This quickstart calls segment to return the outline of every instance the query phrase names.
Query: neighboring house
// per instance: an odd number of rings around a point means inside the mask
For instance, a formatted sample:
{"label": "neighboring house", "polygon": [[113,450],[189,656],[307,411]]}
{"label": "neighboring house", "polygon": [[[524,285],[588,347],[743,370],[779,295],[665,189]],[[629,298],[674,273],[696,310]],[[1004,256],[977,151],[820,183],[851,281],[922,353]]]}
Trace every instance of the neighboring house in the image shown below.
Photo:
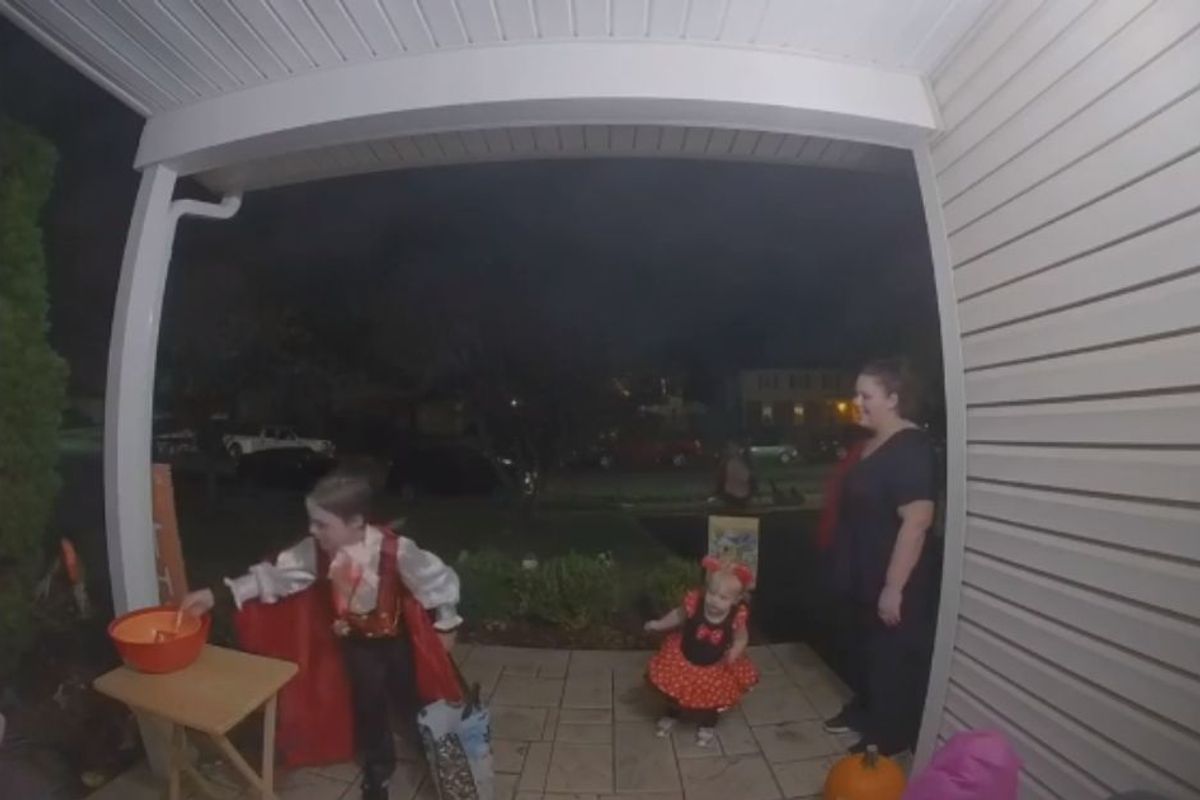
{"label": "neighboring house", "polygon": [[736,410],[742,425],[748,432],[769,429],[804,428],[811,431],[825,430],[854,419],[853,395],[855,375],[852,371],[808,368],[743,370],[730,382],[729,401]]}

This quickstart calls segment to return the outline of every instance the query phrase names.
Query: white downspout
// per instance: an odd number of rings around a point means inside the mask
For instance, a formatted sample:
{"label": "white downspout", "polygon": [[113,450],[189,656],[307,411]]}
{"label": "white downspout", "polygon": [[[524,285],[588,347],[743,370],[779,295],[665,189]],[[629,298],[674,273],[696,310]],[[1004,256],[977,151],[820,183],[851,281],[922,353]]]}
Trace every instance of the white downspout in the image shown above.
{"label": "white downspout", "polygon": [[241,205],[241,195],[229,195],[218,204],[185,199],[172,201],[176,180],[175,170],[163,165],[152,165],[143,171],[122,263],[110,344],[105,405],[104,472],[107,543],[112,595],[116,614],[159,603],[151,506],[151,475],[150,470],[154,384],[161,310],[176,226],[184,215],[226,220],[235,214]]}

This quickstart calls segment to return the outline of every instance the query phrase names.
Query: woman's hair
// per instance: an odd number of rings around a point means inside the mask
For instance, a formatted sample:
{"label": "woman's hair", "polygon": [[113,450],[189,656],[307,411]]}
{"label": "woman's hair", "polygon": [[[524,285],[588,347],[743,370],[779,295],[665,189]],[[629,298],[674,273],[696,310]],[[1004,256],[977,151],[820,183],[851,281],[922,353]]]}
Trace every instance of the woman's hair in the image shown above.
{"label": "woman's hair", "polygon": [[860,374],[875,379],[889,395],[895,394],[898,399],[897,412],[905,420],[914,421],[920,416],[922,403],[920,382],[906,359],[900,358],[876,359],[868,363],[860,370]]}
{"label": "woman's hair", "polygon": [[344,520],[349,520],[356,516],[367,518],[370,513],[374,492],[372,484],[367,475],[340,468],[319,480],[307,496],[308,500],[318,507],[335,515]]}

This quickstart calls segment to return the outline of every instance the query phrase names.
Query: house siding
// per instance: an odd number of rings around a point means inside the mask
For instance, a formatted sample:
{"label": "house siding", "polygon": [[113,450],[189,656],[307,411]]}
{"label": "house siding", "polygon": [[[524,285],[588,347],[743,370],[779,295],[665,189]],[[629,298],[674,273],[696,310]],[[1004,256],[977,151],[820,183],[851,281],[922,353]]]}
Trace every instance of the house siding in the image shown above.
{"label": "house siding", "polygon": [[966,409],[966,514],[954,619],[941,622],[943,668],[937,666],[924,735],[939,742],[963,728],[998,727],[1009,734],[1023,758],[1022,797],[1084,800],[1141,788],[1180,798],[1200,795],[1200,306],[1200,2],[1164,0],[1008,0],[998,4],[933,75],[932,88],[946,124],[929,149],[946,237],[961,330]]}

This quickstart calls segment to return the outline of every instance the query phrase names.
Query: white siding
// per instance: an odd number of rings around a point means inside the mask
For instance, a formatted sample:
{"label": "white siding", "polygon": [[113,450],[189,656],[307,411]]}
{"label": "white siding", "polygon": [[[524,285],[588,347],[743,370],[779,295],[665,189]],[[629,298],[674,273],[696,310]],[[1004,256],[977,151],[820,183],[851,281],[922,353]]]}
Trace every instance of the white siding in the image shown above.
{"label": "white siding", "polygon": [[940,716],[927,719],[927,738],[943,738],[964,727],[998,726],[1009,732],[1026,762],[1022,797],[1086,800],[1136,788],[1175,798],[1200,797],[1200,5],[1195,0],[1004,0],[931,79],[947,127],[930,146],[958,299],[967,410],[967,491],[961,588],[951,650],[944,651],[948,680]]}

